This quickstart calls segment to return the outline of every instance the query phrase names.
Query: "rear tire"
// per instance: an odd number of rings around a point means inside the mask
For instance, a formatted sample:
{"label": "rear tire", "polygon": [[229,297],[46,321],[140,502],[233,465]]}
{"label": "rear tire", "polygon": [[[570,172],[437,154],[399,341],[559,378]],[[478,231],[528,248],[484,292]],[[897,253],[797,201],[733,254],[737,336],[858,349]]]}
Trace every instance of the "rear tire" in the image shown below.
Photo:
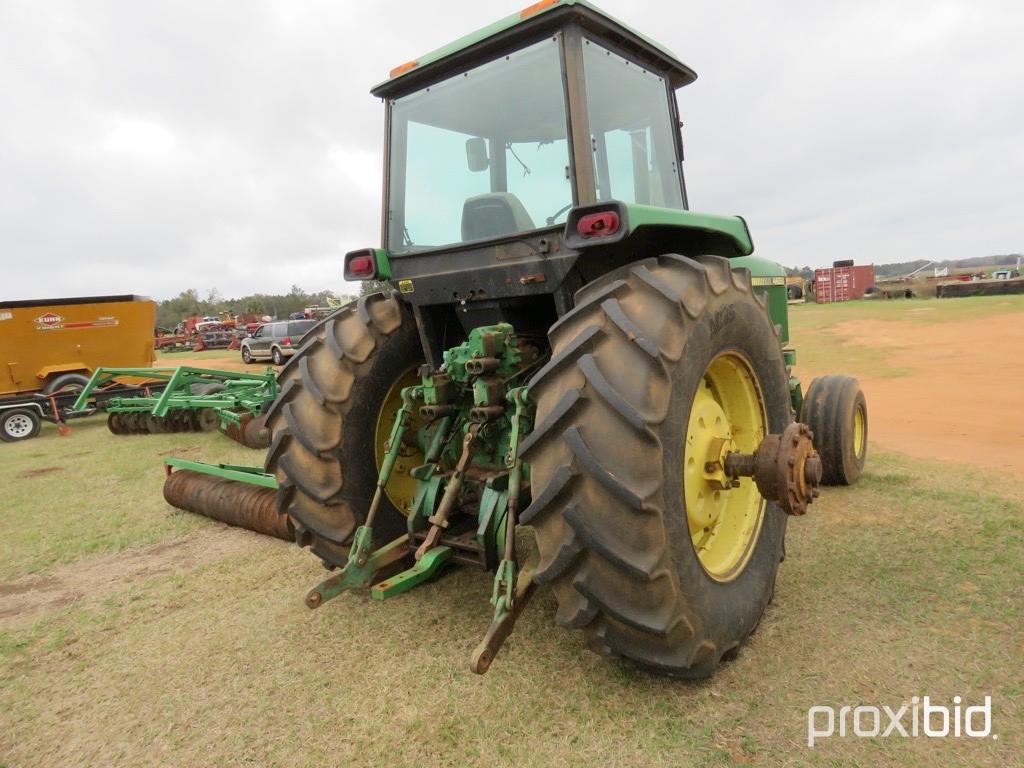
{"label": "rear tire", "polygon": [[[376,294],[348,304],[311,329],[279,375],[280,395],[267,411],[267,424],[273,436],[265,467],[279,479],[278,511],[293,518],[298,544],[308,546],[329,568],[345,564],[350,536],[365,519],[376,485],[375,435],[378,415],[393,384],[424,358],[416,323],[407,308],[395,297]],[[379,545],[401,535],[406,529],[405,518],[385,495],[374,523],[374,539]]]}
{"label": "rear tire", "polygon": [[556,620],[564,626],[583,630],[590,648],[603,655],[623,658],[652,671],[683,677],[709,677],[724,654],[739,646],[757,625],[772,596],[788,518],[773,502],[759,507],[760,526],[751,536],[746,557],[731,573],[716,579],[705,567],[691,539],[685,499],[683,469],[691,407],[710,363],[727,353],[745,359],[756,382],[768,432],[779,433],[792,419],[785,367],[777,335],[747,270],[732,271],[727,259],[708,256],[693,258],[668,255],[633,263],[596,281],[577,294],[576,307],[551,328],[552,359],[530,382],[531,398],[537,402],[537,424],[520,451],[531,467],[532,500],[521,521],[535,533],[537,545],[536,580],[551,585],[558,602]]}
{"label": "rear tire", "polygon": [[813,443],[821,458],[823,469],[822,483],[826,485],[851,485],[858,480],[865,464],[867,452],[868,422],[866,401],[856,378],[843,375],[829,375],[814,379],[803,399],[801,410],[801,421],[809,426],[813,434]]}
{"label": "rear tire", "polygon": [[42,392],[47,395],[54,394],[60,392],[68,393],[75,392],[81,392],[89,382],[89,377],[80,373],[67,373],[55,377],[46,382]]}
{"label": "rear tire", "polygon": [[32,409],[12,409],[0,411],[0,440],[7,442],[18,442],[36,437],[41,429],[41,419],[38,413]]}
{"label": "rear tire", "polygon": [[278,367],[283,366],[285,361],[282,353],[280,349],[274,346],[271,353],[271,358],[273,365]]}

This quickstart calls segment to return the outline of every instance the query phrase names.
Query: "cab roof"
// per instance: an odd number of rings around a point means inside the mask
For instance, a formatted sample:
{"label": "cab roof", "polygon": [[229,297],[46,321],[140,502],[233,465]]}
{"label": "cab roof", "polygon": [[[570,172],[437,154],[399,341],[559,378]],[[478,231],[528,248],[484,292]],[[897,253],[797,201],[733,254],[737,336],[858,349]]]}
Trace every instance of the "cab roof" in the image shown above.
{"label": "cab roof", "polygon": [[541,0],[532,5],[392,70],[388,79],[374,87],[371,92],[374,96],[386,98],[401,95],[476,64],[541,34],[576,21],[598,39],[610,42],[640,62],[665,73],[674,90],[696,80],[696,73],[680,61],[664,47],[616,20],[585,0]]}

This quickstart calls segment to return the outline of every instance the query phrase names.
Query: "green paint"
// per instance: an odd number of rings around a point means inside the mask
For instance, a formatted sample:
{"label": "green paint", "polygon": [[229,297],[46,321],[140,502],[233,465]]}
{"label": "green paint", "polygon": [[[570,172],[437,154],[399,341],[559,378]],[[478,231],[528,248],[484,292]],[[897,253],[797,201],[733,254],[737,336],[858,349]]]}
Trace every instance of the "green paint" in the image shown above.
{"label": "green paint", "polygon": [[378,600],[384,600],[399,595],[432,578],[453,555],[453,551],[448,546],[437,546],[425,553],[420,561],[411,568],[371,587],[371,597]]}
{"label": "green paint", "polygon": [[225,464],[211,464],[172,457],[163,460],[166,466],[182,470],[189,470],[225,479],[233,480],[276,490],[278,486],[276,476],[264,473],[263,468],[239,465]]}
{"label": "green paint", "polygon": [[375,279],[381,281],[392,279],[392,271],[389,256],[386,250],[381,248],[374,249],[375,261],[377,267],[377,271]]}
{"label": "green paint", "polygon": [[427,520],[435,511],[443,495],[444,485],[444,478],[436,473],[437,466],[429,464],[414,469],[409,473],[418,480],[417,488],[411,510],[407,522],[409,533],[424,530],[428,525]]}
{"label": "green paint", "polygon": [[407,535],[401,536],[376,551],[372,550],[372,530],[365,526],[360,526],[354,535],[348,561],[343,569],[337,574],[325,580],[307,594],[306,603],[316,607],[348,590],[363,588],[370,586],[379,570],[399,559],[407,553],[409,540]]}
{"label": "green paint", "polygon": [[731,259],[731,264],[734,269],[744,267],[750,270],[754,289],[767,297],[769,313],[774,324],[780,326],[780,343],[785,344],[789,342],[789,315],[785,267],[762,257],[752,256]]}
{"label": "green paint", "polygon": [[791,405],[798,421],[801,420],[802,405],[803,401],[802,386],[799,378],[792,375],[789,379],[789,384],[791,399]]}
{"label": "green paint", "polygon": [[477,532],[475,538],[478,544],[485,547],[489,541],[496,543],[500,555],[502,547],[502,541],[501,534],[506,516],[508,503],[507,480],[506,475],[488,480],[482,493],[478,507],[478,519]]}
{"label": "green paint", "polygon": [[[701,240],[702,253],[713,253],[727,257],[746,256],[753,252],[753,242],[746,223],[742,217],[700,213],[691,211],[636,204],[626,204],[629,234],[645,227],[673,227],[681,230],[680,237],[685,240],[689,234],[692,240],[699,234],[706,236]],[[718,249],[709,250],[707,246],[709,242]]]}

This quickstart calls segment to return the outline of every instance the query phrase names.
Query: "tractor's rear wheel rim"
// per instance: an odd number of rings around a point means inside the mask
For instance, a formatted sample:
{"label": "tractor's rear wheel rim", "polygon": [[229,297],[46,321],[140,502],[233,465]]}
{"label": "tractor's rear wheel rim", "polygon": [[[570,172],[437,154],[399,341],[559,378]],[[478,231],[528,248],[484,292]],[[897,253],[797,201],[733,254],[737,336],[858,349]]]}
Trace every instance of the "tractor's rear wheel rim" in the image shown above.
{"label": "tractor's rear wheel rim", "polygon": [[754,550],[764,516],[765,503],[752,479],[741,477],[738,487],[728,487],[724,471],[714,463],[729,452],[753,453],[767,433],[767,417],[762,394],[751,365],[739,352],[725,352],[714,358],[707,368],[693,400],[687,426],[683,471],[687,523],[698,560],[711,578],[724,582],[733,580],[742,572]]}
{"label": "tractor's rear wheel rim", "polygon": [[[413,414],[406,432],[406,440],[400,452],[385,490],[385,494],[398,511],[407,516],[411,510],[418,482],[408,473],[411,469],[424,463],[425,459],[424,453],[412,442],[412,438],[425,423],[417,409]],[[380,408],[376,422],[374,451],[377,471],[380,471],[386,452],[386,447],[397,412],[402,406],[401,392],[405,387],[416,386],[422,382],[418,374],[418,366],[413,366],[402,374],[392,385],[388,391]]]}

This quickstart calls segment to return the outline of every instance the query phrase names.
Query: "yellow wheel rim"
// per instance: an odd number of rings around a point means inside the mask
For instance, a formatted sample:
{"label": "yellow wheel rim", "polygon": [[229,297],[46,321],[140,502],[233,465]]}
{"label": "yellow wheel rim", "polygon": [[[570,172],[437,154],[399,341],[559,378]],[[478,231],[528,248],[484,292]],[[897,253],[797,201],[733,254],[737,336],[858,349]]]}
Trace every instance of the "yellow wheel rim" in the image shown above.
{"label": "yellow wheel rim", "polygon": [[[424,463],[425,458],[423,453],[410,438],[425,424],[416,410],[406,431],[406,437],[385,490],[386,496],[402,514],[408,514],[412,508],[417,482],[409,473],[411,469]],[[401,392],[403,388],[420,384],[421,380],[417,373],[419,366],[413,366],[397,379],[388,391],[378,415],[375,432],[375,441],[374,450],[378,474],[386,453],[385,446],[390,436],[396,414],[402,405]]]}
{"label": "yellow wheel rim", "polygon": [[722,466],[725,456],[732,452],[753,453],[767,433],[767,418],[760,390],[749,362],[740,353],[728,352],[717,356],[706,369],[693,401],[687,427],[683,467],[683,479],[687,521],[694,549],[702,566],[711,577],[719,581],[729,581],[741,574],[754,549],[764,516],[765,503],[751,478],[741,478],[738,487],[733,487]]}
{"label": "yellow wheel rim", "polygon": [[864,452],[866,433],[865,415],[863,409],[859,406],[855,408],[854,419],[854,453],[858,458],[862,456]]}

